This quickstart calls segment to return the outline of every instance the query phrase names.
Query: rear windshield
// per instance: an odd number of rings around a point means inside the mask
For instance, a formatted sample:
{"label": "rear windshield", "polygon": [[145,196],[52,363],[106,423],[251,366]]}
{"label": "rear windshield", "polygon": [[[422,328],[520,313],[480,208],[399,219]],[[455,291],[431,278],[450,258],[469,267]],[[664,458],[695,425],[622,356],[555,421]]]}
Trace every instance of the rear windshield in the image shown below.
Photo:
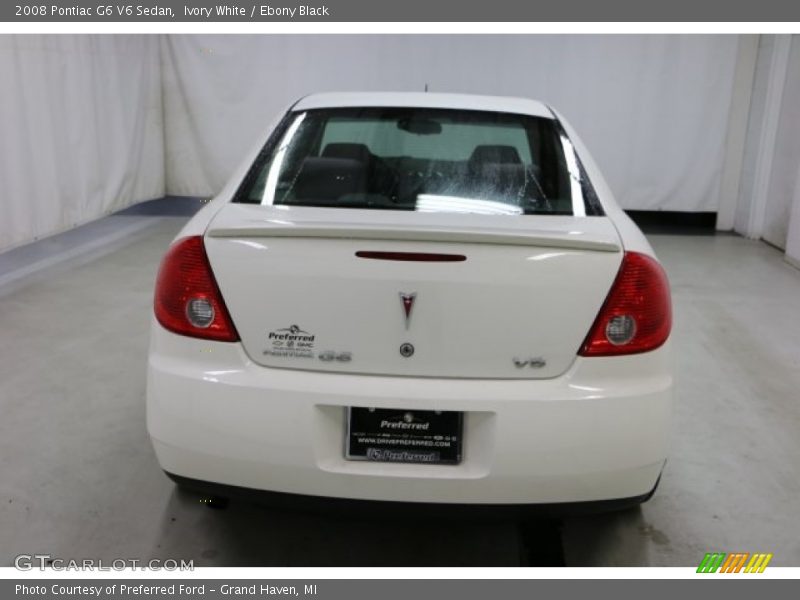
{"label": "rear windshield", "polygon": [[409,108],[346,108],[291,112],[278,127],[237,194],[236,202],[276,205],[515,215],[529,214],[582,215],[603,214],[574,149],[556,120],[522,115],[479,111]]}

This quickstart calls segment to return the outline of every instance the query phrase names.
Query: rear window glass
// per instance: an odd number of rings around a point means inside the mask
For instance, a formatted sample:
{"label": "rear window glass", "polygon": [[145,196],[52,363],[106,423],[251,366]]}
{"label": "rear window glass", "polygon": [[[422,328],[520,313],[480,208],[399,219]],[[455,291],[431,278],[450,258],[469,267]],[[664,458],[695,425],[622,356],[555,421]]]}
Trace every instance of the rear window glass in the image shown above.
{"label": "rear window glass", "polygon": [[348,108],[291,112],[272,136],[234,201],[272,205],[517,215],[528,214],[580,215],[602,213],[576,154],[557,120],[496,112],[410,108]]}

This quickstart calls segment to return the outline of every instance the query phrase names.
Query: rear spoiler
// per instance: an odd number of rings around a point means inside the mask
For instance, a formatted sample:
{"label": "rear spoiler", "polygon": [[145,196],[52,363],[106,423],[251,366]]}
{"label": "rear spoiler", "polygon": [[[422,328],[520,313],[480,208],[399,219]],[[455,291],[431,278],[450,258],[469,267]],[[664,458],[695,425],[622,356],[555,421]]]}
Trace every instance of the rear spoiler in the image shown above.
{"label": "rear spoiler", "polygon": [[227,227],[211,227],[206,235],[212,238],[302,238],[357,239],[387,241],[447,242],[562,248],[611,252],[619,252],[621,248],[618,239],[601,233],[569,230],[553,231],[539,230],[519,231],[485,228],[476,229],[464,228],[441,228],[418,225],[379,225],[352,223],[330,223],[298,224],[289,222],[259,221],[258,224]]}

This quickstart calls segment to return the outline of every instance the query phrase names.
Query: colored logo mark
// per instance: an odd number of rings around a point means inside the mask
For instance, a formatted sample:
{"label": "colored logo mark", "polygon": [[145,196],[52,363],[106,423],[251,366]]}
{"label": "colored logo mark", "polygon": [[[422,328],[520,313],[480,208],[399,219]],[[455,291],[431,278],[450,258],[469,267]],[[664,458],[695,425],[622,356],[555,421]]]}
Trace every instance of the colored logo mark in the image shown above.
{"label": "colored logo mark", "polygon": [[773,556],[773,553],[706,553],[703,559],[697,569],[696,573],[763,573]]}

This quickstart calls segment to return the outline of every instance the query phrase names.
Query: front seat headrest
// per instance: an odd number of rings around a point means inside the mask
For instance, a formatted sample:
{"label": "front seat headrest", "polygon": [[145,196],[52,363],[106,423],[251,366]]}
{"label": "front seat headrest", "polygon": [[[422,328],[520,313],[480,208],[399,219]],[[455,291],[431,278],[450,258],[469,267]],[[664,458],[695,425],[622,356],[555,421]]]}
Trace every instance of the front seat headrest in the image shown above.
{"label": "front seat headrest", "polygon": [[522,161],[515,147],[508,145],[477,145],[473,151],[469,159],[469,163],[471,167],[478,167],[484,164],[490,163],[497,164],[522,164]]}
{"label": "front seat headrest", "polygon": [[372,157],[371,153],[366,145],[357,143],[329,143],[324,148],[321,156],[327,158],[334,158],[356,160],[363,163],[368,163]]}

